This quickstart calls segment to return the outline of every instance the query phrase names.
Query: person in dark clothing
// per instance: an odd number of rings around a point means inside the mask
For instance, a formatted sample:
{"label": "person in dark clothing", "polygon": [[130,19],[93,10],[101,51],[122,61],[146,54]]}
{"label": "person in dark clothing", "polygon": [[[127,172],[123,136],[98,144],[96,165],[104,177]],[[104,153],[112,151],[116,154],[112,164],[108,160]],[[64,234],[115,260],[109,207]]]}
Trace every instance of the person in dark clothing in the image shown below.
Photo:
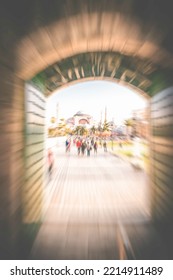
{"label": "person in dark clothing", "polygon": [[66,153],[68,150],[69,140],[67,139],[65,143],[66,149]]}
{"label": "person in dark clothing", "polygon": [[48,170],[50,178],[52,174],[52,172],[54,161],[53,154],[50,148],[48,151]]}
{"label": "person in dark clothing", "polygon": [[81,147],[82,155],[84,155],[86,147],[86,145],[85,141],[83,141]]}
{"label": "person in dark clothing", "polygon": [[107,152],[107,145],[106,141],[105,140],[103,144],[104,150],[104,152]]}
{"label": "person in dark clothing", "polygon": [[90,156],[91,146],[89,142],[87,142],[87,148],[86,146],[87,150],[87,156]]}
{"label": "person in dark clothing", "polygon": [[97,142],[95,140],[94,147],[94,154],[97,154],[97,150],[98,146]]}

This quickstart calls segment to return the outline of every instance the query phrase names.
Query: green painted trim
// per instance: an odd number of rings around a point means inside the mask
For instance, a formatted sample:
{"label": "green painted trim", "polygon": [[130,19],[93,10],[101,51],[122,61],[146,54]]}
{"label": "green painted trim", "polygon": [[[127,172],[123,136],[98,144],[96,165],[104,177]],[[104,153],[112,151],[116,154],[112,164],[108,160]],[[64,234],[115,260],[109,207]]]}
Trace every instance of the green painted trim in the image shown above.
{"label": "green painted trim", "polygon": [[27,82],[29,82],[35,86],[45,95],[46,85],[46,76],[44,72],[41,72],[39,73],[35,76],[29,81]]}
{"label": "green painted trim", "polygon": [[150,76],[151,81],[152,79],[152,84],[149,89],[148,92],[151,97],[152,97],[163,90],[173,85],[173,77],[172,73],[167,70],[161,70],[154,73]]}

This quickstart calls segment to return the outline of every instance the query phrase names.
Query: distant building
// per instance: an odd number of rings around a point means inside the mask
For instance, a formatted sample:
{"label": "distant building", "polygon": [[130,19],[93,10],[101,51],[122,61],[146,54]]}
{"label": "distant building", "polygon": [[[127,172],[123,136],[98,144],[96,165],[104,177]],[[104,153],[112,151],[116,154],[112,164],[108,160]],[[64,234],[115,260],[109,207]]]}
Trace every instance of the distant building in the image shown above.
{"label": "distant building", "polygon": [[75,124],[76,126],[79,125],[92,125],[93,123],[93,117],[91,115],[87,114],[82,111],[78,111],[73,117],[74,117]]}
{"label": "distant building", "polygon": [[66,124],[70,127],[74,127],[75,121],[73,117],[66,119]]}
{"label": "distant building", "polygon": [[116,130],[116,135],[119,136],[125,136],[126,134],[126,126],[124,125],[120,125],[116,127],[115,132]]}
{"label": "distant building", "polygon": [[115,130],[115,126],[116,128],[114,121],[115,120],[113,120],[109,122],[109,128],[111,131]]}
{"label": "distant building", "polygon": [[93,117],[91,115],[87,114],[86,113],[82,111],[78,111],[74,116],[66,120],[66,123],[70,126],[72,127],[77,126],[81,126],[79,125],[89,127],[93,125]]}

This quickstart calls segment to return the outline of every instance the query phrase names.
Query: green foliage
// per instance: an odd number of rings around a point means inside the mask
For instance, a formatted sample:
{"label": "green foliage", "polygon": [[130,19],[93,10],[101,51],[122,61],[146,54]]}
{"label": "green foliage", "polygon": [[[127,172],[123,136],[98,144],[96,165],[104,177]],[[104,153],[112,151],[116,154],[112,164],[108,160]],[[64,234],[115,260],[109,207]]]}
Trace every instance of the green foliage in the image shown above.
{"label": "green foliage", "polygon": [[133,120],[131,119],[126,119],[128,120],[124,120],[124,122],[125,126],[129,127],[133,126]]}
{"label": "green foliage", "polygon": [[90,130],[94,135],[96,131],[97,130],[95,126],[93,125],[90,129]]}
{"label": "green foliage", "polygon": [[88,130],[86,128],[82,126],[77,126],[74,130],[74,134],[83,136],[84,135],[88,134]]}
{"label": "green foliage", "polygon": [[106,119],[103,124],[103,126],[102,130],[105,131],[110,131],[110,125],[108,121],[107,123]]}
{"label": "green foliage", "polygon": [[123,151],[119,152],[128,157],[133,157],[133,152],[131,151],[127,151],[121,150]]}
{"label": "green foliage", "polygon": [[56,122],[56,118],[55,117],[51,117],[51,123],[55,123]]}

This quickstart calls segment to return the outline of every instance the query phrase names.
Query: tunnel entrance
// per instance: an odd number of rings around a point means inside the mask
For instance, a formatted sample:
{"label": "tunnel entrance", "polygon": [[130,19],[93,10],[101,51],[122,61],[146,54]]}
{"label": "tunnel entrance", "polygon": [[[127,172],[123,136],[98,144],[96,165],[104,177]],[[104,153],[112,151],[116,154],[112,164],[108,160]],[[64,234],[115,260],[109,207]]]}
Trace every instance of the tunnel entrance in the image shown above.
{"label": "tunnel entrance", "polygon": [[[142,225],[150,220],[151,216],[150,201],[148,185],[148,176],[149,166],[145,172],[137,167],[135,160],[140,160],[135,154],[131,163],[123,162],[126,154],[134,152],[135,141],[131,136],[142,137],[142,131],[136,126],[133,132],[131,126],[131,132],[123,127],[123,131],[115,130],[115,124],[112,123],[110,117],[110,104],[118,102],[118,99],[113,100],[113,90],[116,95],[123,95],[121,104],[117,104],[111,113],[115,112],[118,118],[118,108],[122,105],[121,111],[127,111],[129,101],[127,100],[128,93],[135,102],[135,93],[131,92],[127,92],[123,93],[123,87],[113,88],[109,87],[114,83],[99,81],[87,81],[89,82],[76,85],[82,86],[86,90],[85,85],[89,85],[87,94],[82,99],[82,87],[79,96],[73,93],[70,100],[66,97],[67,102],[66,107],[68,106],[66,114],[70,114],[70,108],[77,111],[73,117],[73,125],[66,127],[64,116],[56,116],[53,114],[59,114],[60,104],[53,96],[48,118],[51,121],[54,128],[48,131],[47,126],[47,136],[55,136],[60,133],[59,137],[43,139],[43,135],[45,131],[43,127],[45,101],[40,95],[39,90],[32,84],[26,85],[26,94],[27,102],[26,111],[28,116],[26,125],[28,138],[27,141],[26,150],[28,163],[26,168],[30,173],[30,177],[27,178],[28,190],[26,198],[26,224],[31,224],[30,220],[37,219],[41,216],[43,220],[43,224],[39,233],[33,249],[32,258],[46,258],[46,256],[40,255],[40,248],[38,244],[42,244],[42,255],[44,245],[49,237],[54,243],[53,238],[56,228],[56,236],[60,238],[57,246],[66,243],[69,237],[69,246],[65,247],[61,250],[61,254],[53,253],[47,248],[46,250],[51,258],[64,258],[62,251],[67,253],[70,246],[74,246],[72,239],[74,238],[74,229],[70,234],[70,228],[75,226],[75,231],[79,233],[90,225],[94,226],[93,230],[96,237],[99,233],[94,230],[96,223],[106,231],[108,235],[117,232],[116,242],[119,247],[119,233],[116,231],[125,224],[129,226],[138,224]],[[94,153],[94,145],[90,153],[90,157],[86,156],[86,150],[84,154],[77,155],[76,141],[80,138],[91,144],[92,138],[98,144],[97,154]],[[87,111],[93,107],[93,111],[99,110],[99,118],[95,124],[97,128],[95,132],[91,132],[94,122],[93,116],[87,114],[79,110],[84,103]],[[53,173],[48,175],[47,153],[50,147],[53,153],[54,161]],[[42,162],[43,155],[45,155],[44,161],[46,162],[45,181],[41,182]],[[77,245],[81,248],[89,237],[91,233],[85,234]],[[70,138],[71,144],[71,151],[65,151],[65,141]],[[78,248],[78,257],[82,259],[86,251],[86,246],[84,250]],[[89,120],[90,124],[81,124],[80,120],[85,118]],[[143,139],[144,142],[149,140],[149,124],[145,135],[148,139]],[[64,240],[60,232],[62,228],[67,230],[67,236],[64,232]],[[47,140],[46,147],[46,151],[43,153],[43,140]],[[100,91],[97,96],[98,104],[94,98],[94,91]],[[105,141],[107,144],[107,153],[102,149]],[[81,126],[85,131],[81,132],[76,129]],[[95,248],[95,253],[98,257],[99,248]],[[103,101],[103,86],[105,89],[105,97]],[[33,179],[38,178],[36,183],[33,186]],[[61,91],[58,91],[57,96],[62,96]],[[70,89],[75,92],[74,84]],[[91,84],[95,85],[96,89],[92,89]],[[104,129],[105,123],[110,127]],[[101,243],[105,242],[103,235]],[[117,247],[116,254],[120,254]],[[42,234],[47,237],[43,240]],[[57,124],[56,117],[60,120]],[[92,96],[89,91],[89,87],[92,92]],[[147,144],[141,143],[141,147]],[[45,225],[50,224],[49,228]],[[125,173],[128,178],[124,177]],[[75,103],[71,102],[75,99]],[[148,98],[146,102],[148,105]],[[31,163],[33,159],[33,166]]]}
{"label": "tunnel entrance", "polygon": [[[24,196],[26,200],[25,202],[28,207],[24,207],[26,215],[24,218],[24,223],[29,224],[33,227],[38,226],[38,220],[41,224],[42,219],[43,210],[45,202],[48,208],[49,206],[50,200],[45,198],[43,194],[44,193],[42,177],[43,171],[42,161],[42,157],[44,158],[45,153],[43,149],[43,144],[45,139],[44,135],[45,129],[44,129],[45,107],[45,97],[42,91],[46,89],[47,92],[50,79],[49,73],[50,69],[49,68],[48,72],[42,73],[35,77],[27,84],[26,89],[27,102],[29,105],[29,119],[28,124],[31,125],[32,134],[30,139],[29,150],[32,146],[33,155],[29,154],[29,167],[30,177],[27,179],[27,185],[31,187],[30,178],[32,182],[37,176],[38,180],[34,186],[35,190],[30,187],[28,193]],[[89,219],[87,223],[92,222],[94,216],[94,222],[99,222],[95,220],[97,216],[97,218],[106,221],[106,215],[107,217],[107,222],[112,215],[112,221],[110,218],[110,223],[116,220],[118,224],[118,228],[122,228],[122,224],[126,224],[128,219],[128,226],[131,227],[130,220],[134,227],[136,223],[141,223],[142,226],[147,223],[151,219],[152,213],[152,206],[149,206],[150,202],[146,194],[145,185],[140,192],[136,189],[136,193],[138,193],[138,199],[136,199],[136,206],[134,202],[135,201],[134,197],[132,198],[133,202],[131,205],[128,200],[123,202],[120,198],[119,202],[115,199],[117,204],[123,204],[127,206],[123,207],[119,207],[118,211],[110,210],[111,207],[106,206],[110,211],[105,210],[105,214],[101,214],[98,209],[100,208],[99,203],[96,212],[88,209],[82,208],[82,212],[79,206],[81,202],[79,200],[84,201],[84,197],[79,199],[78,204],[76,202],[76,209],[68,207],[69,205],[74,204],[73,198],[71,200],[67,199],[66,194],[62,192],[62,197],[65,197],[66,203],[62,206],[63,204],[60,198],[54,201],[54,210],[48,211],[47,217],[51,216],[51,220],[54,218],[57,224],[62,224],[63,220],[70,223],[71,216],[74,224],[76,218],[76,223]],[[37,250],[33,253],[32,257],[36,258],[40,258],[39,252]],[[142,181],[141,185],[146,184],[146,179],[139,176],[138,180]],[[152,148],[150,127],[148,127],[149,133],[150,149]],[[138,89],[138,93],[142,94],[142,96],[148,96],[140,89]],[[61,72],[61,79],[65,79],[66,75]],[[151,204],[152,202],[152,190],[148,190],[148,194],[150,191],[151,197]],[[54,214],[61,209],[61,215]],[[52,189],[56,194],[56,189],[55,184]],[[61,255],[54,254],[57,255],[51,258],[59,258]],[[73,74],[68,71],[68,75],[72,78]],[[120,191],[119,194],[114,196],[124,196]],[[149,171],[151,176],[152,171],[152,165]],[[109,196],[114,197],[113,193],[110,195],[111,191],[110,190]],[[71,194],[69,190],[69,196],[73,197],[72,193]],[[64,80],[64,84],[66,84],[68,80]],[[123,80],[123,83],[127,83],[129,82]],[[59,202],[60,208],[56,206]],[[75,70],[78,74],[81,71]],[[135,183],[135,178],[131,180]],[[144,228],[142,228],[141,232],[144,231],[145,232]],[[26,154],[28,152],[26,146]],[[99,192],[100,191],[96,190],[94,192]],[[32,226],[30,221],[33,221]],[[48,78],[46,81],[46,74]],[[90,80],[88,78],[83,80]],[[107,201],[108,204],[112,204],[111,203]],[[150,125],[151,127],[151,118],[150,121]],[[30,167],[32,166],[33,172]],[[150,107],[151,105],[150,101],[149,103]],[[70,162],[67,163],[67,167]],[[142,199],[142,193],[144,194]],[[42,227],[44,229],[44,223]],[[40,233],[38,239],[38,241],[40,237]],[[79,80],[81,79],[79,75]],[[80,118],[83,120],[85,118]],[[87,175],[85,173],[84,177]],[[111,176],[107,174],[108,177]],[[121,182],[120,185],[124,183]],[[34,248],[38,247],[36,245]],[[33,162],[33,167],[32,164],[32,160]],[[101,191],[104,193],[104,190]],[[28,197],[29,201],[27,202]],[[99,199],[102,201],[102,198]],[[119,236],[119,233],[116,234]],[[124,228],[122,231],[124,232]],[[37,195],[36,197],[35,192]],[[57,65],[56,68],[57,71]],[[79,122],[80,125],[80,119]],[[151,181],[150,184],[151,187]]]}
{"label": "tunnel entrance", "polygon": [[[41,222],[42,196],[42,184],[44,149],[44,125],[45,97],[52,93],[56,88],[64,86],[81,79],[104,77],[116,79],[119,83],[134,87],[142,94],[147,94],[151,99],[151,156],[150,160],[151,166],[150,182],[152,193],[151,213],[152,221],[157,227],[158,231],[166,242],[170,257],[172,256],[171,235],[173,231],[172,198],[173,194],[172,183],[172,135],[172,72],[173,66],[172,43],[170,39],[172,35],[171,6],[160,1],[156,6],[155,1],[146,1],[141,10],[137,1],[124,2],[110,0],[110,5],[106,5],[104,0],[99,1],[99,9],[96,1],[79,1],[54,1],[51,6],[45,2],[37,1],[20,2],[20,9],[14,3],[9,5],[9,1],[3,2],[0,10],[2,27],[0,31],[1,40],[0,57],[1,82],[2,92],[1,98],[2,130],[1,176],[2,180],[1,187],[2,194],[1,199],[1,248],[0,252],[3,258],[26,258]],[[24,108],[24,102],[30,103],[30,119],[26,119]],[[25,101],[25,82],[29,91]],[[35,195],[35,200],[30,199],[32,195],[30,184]],[[155,18],[151,12],[152,8],[155,12]],[[30,127],[25,125],[28,120]],[[27,135],[31,132],[32,136]],[[25,158],[30,157],[29,161]]]}

